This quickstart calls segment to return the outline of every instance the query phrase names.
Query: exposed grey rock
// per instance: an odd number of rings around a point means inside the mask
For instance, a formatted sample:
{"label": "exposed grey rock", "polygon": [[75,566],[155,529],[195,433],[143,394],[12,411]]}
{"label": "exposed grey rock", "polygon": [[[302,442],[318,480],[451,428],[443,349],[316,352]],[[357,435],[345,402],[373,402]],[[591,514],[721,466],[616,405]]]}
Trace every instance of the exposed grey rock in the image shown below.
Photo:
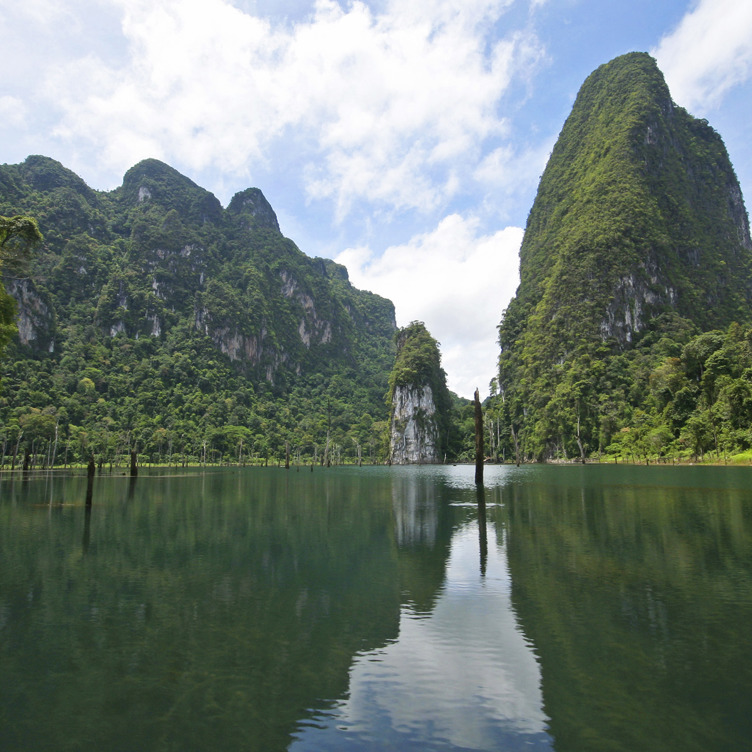
{"label": "exposed grey rock", "polygon": [[54,318],[50,305],[37,290],[31,279],[13,279],[7,281],[6,286],[8,293],[15,299],[17,307],[17,315],[18,337],[21,344],[37,350],[54,352]]}
{"label": "exposed grey rock", "polygon": [[390,456],[392,464],[422,464],[437,463],[441,461],[439,454],[439,431],[433,393],[429,385],[412,385],[395,387],[392,403],[392,416],[390,428]]}

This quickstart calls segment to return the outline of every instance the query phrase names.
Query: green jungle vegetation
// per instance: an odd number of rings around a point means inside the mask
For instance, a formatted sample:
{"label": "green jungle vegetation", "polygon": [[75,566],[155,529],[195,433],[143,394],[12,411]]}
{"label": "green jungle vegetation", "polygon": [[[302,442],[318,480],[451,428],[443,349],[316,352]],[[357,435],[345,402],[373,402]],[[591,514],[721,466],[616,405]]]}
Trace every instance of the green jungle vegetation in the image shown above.
{"label": "green jungle vegetation", "polygon": [[[44,236],[23,275],[4,268],[6,288],[17,302],[18,336],[11,341],[0,364],[0,446],[3,465],[16,467],[28,451],[33,465],[85,463],[92,454],[101,465],[115,463],[134,450],[142,462],[276,462],[290,452],[293,462],[384,461],[388,448],[388,410],[384,398],[396,351],[393,303],[381,297],[353,288],[343,267],[327,259],[309,258],[280,233],[274,212],[258,188],[242,191],[223,209],[215,197],[163,163],[147,159],[126,172],[122,186],[108,193],[91,190],[79,177],[52,159],[33,155],[19,165],[0,165],[0,215],[34,217]],[[1,333],[10,338],[11,298],[0,297]]]}
{"label": "green jungle vegetation", "polygon": [[489,410],[496,427],[491,433],[493,453],[515,461],[607,457],[644,461],[652,458],[717,461],[752,449],[752,331],[749,327],[752,296],[752,243],[740,188],[720,136],[708,125],[674,104],[656,62],[645,53],[630,53],[600,67],[585,81],[543,173],[520,252],[521,283],[500,324],[500,368]]}
{"label": "green jungle vegetation", "polygon": [[[398,340],[391,301],[352,288],[344,268],[329,260],[309,258],[281,234],[274,212],[258,188],[242,191],[223,209],[215,197],[163,163],[148,159],[129,170],[118,190],[97,193],[56,161],[35,155],[19,165],[0,165],[0,211],[5,223],[34,216],[39,225],[0,238],[6,288],[18,304],[19,336],[11,340],[0,363],[0,462],[15,466],[27,452],[43,464],[87,461],[92,454],[104,465],[137,450],[142,462],[275,462],[290,454],[298,462],[386,461],[389,450],[389,406],[395,385],[420,376],[440,384],[439,347],[426,331],[395,361]],[[675,104],[652,57],[633,52],[598,68],[584,83],[542,177],[520,252],[520,285],[499,326],[500,362],[485,413],[490,456],[500,461],[595,459],[704,461],[752,460],[752,242],[740,187],[719,134]],[[471,461],[474,442],[472,403],[437,390],[450,460]],[[0,340],[12,332],[10,297],[0,297]],[[13,266],[37,242],[37,248],[24,273]]]}

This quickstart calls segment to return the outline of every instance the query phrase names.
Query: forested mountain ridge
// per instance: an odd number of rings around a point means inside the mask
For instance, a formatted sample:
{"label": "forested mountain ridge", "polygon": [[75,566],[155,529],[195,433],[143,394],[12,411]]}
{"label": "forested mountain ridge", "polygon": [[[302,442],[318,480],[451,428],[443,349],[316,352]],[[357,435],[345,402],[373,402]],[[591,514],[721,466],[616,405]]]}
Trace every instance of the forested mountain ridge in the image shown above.
{"label": "forested mountain ridge", "polygon": [[[646,53],[629,53],[597,69],[583,84],[542,176],[520,251],[520,287],[502,317],[498,412],[503,412],[511,444],[520,444],[524,455],[541,459],[601,452],[633,431],[636,413],[650,417],[642,431],[664,430],[655,451],[719,447],[718,431],[707,430],[714,440],[698,442],[681,435],[692,412],[710,411],[715,400],[711,393],[702,403],[696,368],[685,363],[683,348],[699,333],[727,328],[734,322],[749,323],[752,298],[752,241],[741,191],[721,138],[706,121],[696,119],[674,103],[656,62]],[[668,357],[676,360],[678,392],[687,387],[680,410],[671,391],[651,402],[650,376]],[[676,408],[677,412],[667,423],[663,411]],[[721,418],[707,414],[706,418],[719,427]]]}
{"label": "forested mountain ridge", "polygon": [[110,192],[93,191],[76,175],[48,157],[32,156],[20,165],[0,165],[0,215],[26,214],[35,217],[45,238],[25,279],[6,279],[6,286],[19,304],[19,335],[3,362],[0,420],[5,440],[12,443],[21,434],[49,440],[54,428],[80,452],[110,453],[127,443],[150,455],[169,446],[195,454],[212,450],[224,454],[242,451],[278,455],[285,442],[305,454],[321,451],[328,427],[333,445],[349,452],[354,440],[374,450],[387,416],[383,398],[394,356],[395,309],[389,300],[351,287],[345,268],[327,259],[309,258],[281,234],[275,213],[259,189],[251,188],[236,195],[225,210],[213,195],[158,160],[146,160],[128,170],[120,187]]}

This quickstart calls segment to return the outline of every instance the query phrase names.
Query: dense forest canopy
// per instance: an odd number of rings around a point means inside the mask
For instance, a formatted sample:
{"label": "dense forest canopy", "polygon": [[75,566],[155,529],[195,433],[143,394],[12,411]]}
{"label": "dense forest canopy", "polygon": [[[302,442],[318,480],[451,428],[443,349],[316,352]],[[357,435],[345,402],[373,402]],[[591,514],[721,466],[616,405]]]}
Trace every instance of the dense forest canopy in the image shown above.
{"label": "dense forest canopy", "polygon": [[[352,287],[345,268],[327,259],[311,259],[280,233],[274,212],[259,189],[243,190],[224,210],[215,197],[160,161],[148,160],[127,171],[121,187],[111,192],[92,191],[79,177],[48,157],[32,156],[20,165],[0,165],[0,214],[34,216],[44,235],[24,277],[5,276],[6,288],[17,302],[18,330],[0,365],[0,440],[6,462],[26,450],[43,457],[38,461],[86,461],[91,454],[104,463],[135,448],[143,461],[266,461],[281,458],[288,448],[295,457],[321,460],[328,435],[331,454],[341,459],[353,456],[358,445],[367,459],[377,460],[382,452],[388,416],[383,397],[394,358],[394,308],[390,301]],[[0,300],[10,312],[8,296]]]}

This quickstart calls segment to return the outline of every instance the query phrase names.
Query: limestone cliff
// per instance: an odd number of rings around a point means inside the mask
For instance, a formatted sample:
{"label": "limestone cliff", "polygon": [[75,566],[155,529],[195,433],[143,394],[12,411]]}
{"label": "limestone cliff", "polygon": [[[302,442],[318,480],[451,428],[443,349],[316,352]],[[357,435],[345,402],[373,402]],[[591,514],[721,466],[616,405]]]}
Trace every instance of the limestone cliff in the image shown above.
{"label": "limestone cliff", "polygon": [[440,355],[437,342],[433,339],[422,322],[414,322],[397,333],[397,353],[395,365],[390,376],[389,402],[390,406],[390,460],[392,464],[417,464],[442,462],[446,451],[447,427],[450,408],[450,400],[445,374],[440,365]]}
{"label": "limestone cliff", "polygon": [[392,464],[415,464],[436,463],[441,461],[439,450],[439,431],[432,389],[429,385],[409,385],[396,387],[393,395],[390,431],[390,455]]}
{"label": "limestone cliff", "polygon": [[752,241],[740,189],[722,140],[706,121],[695,118],[674,103],[656,62],[646,53],[630,53],[598,68],[583,85],[546,166],[528,220],[520,255],[520,287],[506,312],[501,329],[502,350],[535,348],[537,364],[562,363],[585,342],[627,350],[661,313],[675,312],[705,329],[727,326],[731,321],[743,319],[752,301]]}
{"label": "limestone cliff", "polygon": [[32,280],[28,279],[12,279],[6,282],[7,289],[16,301],[17,315],[18,338],[20,343],[25,346],[29,346],[52,353],[55,348],[55,322],[50,301],[37,290]]}
{"label": "limestone cliff", "polygon": [[[30,215],[36,219],[45,241],[36,249],[22,280],[7,279],[8,292],[17,304],[5,306],[18,321],[0,372],[5,381],[0,408],[0,425],[21,408],[67,410],[74,426],[91,425],[105,413],[121,427],[132,426],[138,403],[140,414],[157,425],[188,425],[184,433],[238,425],[268,437],[270,426],[286,421],[319,420],[328,399],[332,404],[332,428],[339,441],[361,415],[382,425],[389,416],[383,399],[394,358],[395,309],[391,301],[352,286],[345,268],[327,259],[309,257],[281,232],[275,213],[259,188],[239,192],[225,210],[216,197],[164,163],[149,158],[127,171],[121,186],[109,192],[95,191],[57,161],[36,155],[17,165],[0,165],[0,216]],[[100,409],[75,412],[69,404],[81,402],[75,387],[84,375],[95,384]],[[23,385],[42,373],[51,373],[32,392]],[[312,452],[323,440],[311,429],[306,435]],[[372,440],[364,427],[356,438],[364,446]],[[279,399],[285,410],[266,407]],[[263,426],[252,417],[264,415]]]}

